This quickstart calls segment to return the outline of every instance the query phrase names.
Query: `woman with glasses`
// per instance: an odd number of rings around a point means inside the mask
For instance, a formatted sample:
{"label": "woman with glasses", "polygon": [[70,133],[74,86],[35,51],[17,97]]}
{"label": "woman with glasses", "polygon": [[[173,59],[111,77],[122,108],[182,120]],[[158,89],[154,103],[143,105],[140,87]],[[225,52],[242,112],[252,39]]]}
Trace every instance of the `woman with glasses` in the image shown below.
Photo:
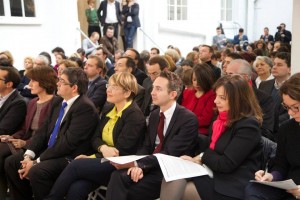
{"label": "woman with glasses", "polygon": [[109,80],[107,86],[107,100],[110,104],[103,108],[99,125],[92,140],[92,145],[95,154],[87,156],[88,155],[80,155],[66,167],[55,183],[49,195],[46,199],[56,200],[67,199],[82,199],[86,200],[89,193],[102,185],[108,185],[111,173],[117,169],[108,162],[101,163],[101,158],[129,155],[135,154],[144,137],[145,129],[145,117],[133,99],[138,89],[136,78],[131,74],[126,72],[122,72],[117,74],[112,75]]}
{"label": "woman with glasses", "polygon": [[0,150],[0,199],[4,199],[7,191],[7,187],[6,178],[4,170],[4,164],[7,157],[20,151],[24,148],[31,142],[31,138],[35,133],[38,128],[42,125],[48,113],[51,109],[52,104],[55,102],[61,101],[61,98],[55,97],[54,93],[56,89],[57,77],[55,71],[51,68],[47,66],[40,66],[29,70],[26,74],[30,81],[28,85],[30,88],[31,94],[38,96],[28,102],[27,110],[27,114],[24,122],[21,129],[16,132],[10,136],[8,135],[1,135]]}
{"label": "woman with glasses", "polygon": [[286,199],[284,200],[300,199],[300,128],[300,111],[299,113],[300,105],[300,73],[297,73],[284,82],[280,88],[280,92],[283,99],[282,105],[288,112],[288,114],[293,118],[281,125],[278,132],[278,139],[276,156],[269,162],[269,172],[260,170],[255,173],[255,179],[259,181],[278,181],[292,179],[296,183],[297,187],[290,190],[285,190],[250,182],[246,189],[246,200],[277,200]]}

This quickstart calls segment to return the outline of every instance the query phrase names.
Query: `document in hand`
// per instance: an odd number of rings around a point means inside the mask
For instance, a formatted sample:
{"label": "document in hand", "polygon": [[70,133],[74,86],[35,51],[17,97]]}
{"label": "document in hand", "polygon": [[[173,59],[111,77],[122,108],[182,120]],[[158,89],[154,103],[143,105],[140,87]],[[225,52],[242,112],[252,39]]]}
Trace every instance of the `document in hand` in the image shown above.
{"label": "document in hand", "polygon": [[[123,156],[113,157],[108,157],[104,159],[107,160],[108,160],[118,164],[124,164],[132,162],[138,160],[147,156],[148,155],[139,155],[141,156],[135,155],[131,155],[127,156]],[[105,160],[100,161],[102,162]]]}
{"label": "document in hand", "polygon": [[297,188],[297,186],[292,179],[287,179],[289,180],[281,181],[273,181],[275,182],[261,181],[252,180],[249,182],[253,182],[266,185],[282,189],[286,190],[293,189]]}
{"label": "document in hand", "polygon": [[209,175],[209,173],[206,168],[199,164],[186,160],[180,159],[182,158],[167,155],[163,154],[154,154],[157,158],[161,169],[163,174],[166,181],[167,182],[180,179],[194,177],[198,176]]}

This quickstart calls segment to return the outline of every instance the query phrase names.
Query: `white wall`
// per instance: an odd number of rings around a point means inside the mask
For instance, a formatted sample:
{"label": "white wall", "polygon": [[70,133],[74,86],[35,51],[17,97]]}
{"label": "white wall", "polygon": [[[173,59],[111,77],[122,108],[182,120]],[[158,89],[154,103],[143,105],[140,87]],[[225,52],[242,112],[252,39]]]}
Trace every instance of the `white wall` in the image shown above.
{"label": "white wall", "polygon": [[299,58],[300,50],[300,25],[299,21],[300,17],[300,11],[299,13],[300,7],[300,1],[298,0],[293,0],[293,16],[292,20],[293,24],[292,39],[292,57],[291,64],[292,74],[299,72],[300,72],[300,56]]}
{"label": "white wall", "polygon": [[[35,24],[19,25],[21,24],[1,24],[1,18],[0,21],[0,51],[8,50],[12,53],[15,60],[14,66],[19,69],[23,69],[23,58],[26,56],[31,56],[36,57],[40,52],[45,51],[49,52],[51,55],[51,50],[57,46],[64,48],[67,56],[73,53],[81,46],[80,41],[80,33],[75,29],[78,27],[77,0],[37,0],[36,3],[37,15],[39,23]],[[55,63],[54,57],[52,57],[52,63]]]}

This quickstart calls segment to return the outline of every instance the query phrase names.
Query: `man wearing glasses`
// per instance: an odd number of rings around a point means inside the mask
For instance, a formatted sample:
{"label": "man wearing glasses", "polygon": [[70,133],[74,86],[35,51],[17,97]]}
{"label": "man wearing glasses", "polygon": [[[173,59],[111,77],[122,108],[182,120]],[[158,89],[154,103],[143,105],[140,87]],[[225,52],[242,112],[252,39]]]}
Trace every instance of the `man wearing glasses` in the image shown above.
{"label": "man wearing glasses", "polygon": [[98,117],[96,109],[93,103],[85,95],[88,85],[88,80],[86,75],[81,68],[66,68],[63,72],[57,84],[57,94],[63,98],[63,102],[53,102],[52,111],[43,125],[32,138],[32,142],[28,146],[24,154],[22,153],[11,156],[5,163],[5,170],[7,174],[9,185],[9,189],[12,195],[13,199],[34,199],[44,199],[50,191],[52,186],[59,175],[67,165],[70,160],[81,154],[88,154],[90,150],[90,137],[94,134],[98,121]]}
{"label": "man wearing glasses", "polygon": [[15,68],[11,67],[2,67],[1,65],[0,70],[0,139],[2,135],[10,135],[18,130],[22,125],[26,115],[26,103],[23,98],[16,89],[20,82],[20,77],[18,72]]}

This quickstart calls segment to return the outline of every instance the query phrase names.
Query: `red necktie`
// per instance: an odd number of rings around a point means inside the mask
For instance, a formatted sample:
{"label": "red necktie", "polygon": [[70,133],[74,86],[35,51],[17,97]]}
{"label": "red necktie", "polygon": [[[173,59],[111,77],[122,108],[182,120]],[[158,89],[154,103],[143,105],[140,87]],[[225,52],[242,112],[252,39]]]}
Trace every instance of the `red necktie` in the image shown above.
{"label": "red necktie", "polygon": [[161,149],[163,143],[164,137],[163,130],[164,132],[164,123],[165,117],[163,113],[164,112],[160,112],[160,118],[157,130],[157,134],[159,138],[160,142],[157,146],[154,152],[154,153],[158,153],[162,150]]}

